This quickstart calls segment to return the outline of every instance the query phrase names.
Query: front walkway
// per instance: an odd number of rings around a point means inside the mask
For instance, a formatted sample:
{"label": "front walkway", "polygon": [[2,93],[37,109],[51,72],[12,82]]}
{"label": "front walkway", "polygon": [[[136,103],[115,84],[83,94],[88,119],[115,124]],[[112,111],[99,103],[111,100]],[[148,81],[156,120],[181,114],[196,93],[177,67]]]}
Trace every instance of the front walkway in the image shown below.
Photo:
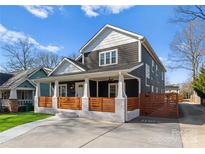
{"label": "front walkway", "polygon": [[183,143],[183,147],[191,148],[193,147],[204,148],[205,146],[205,107],[200,105],[187,103],[182,103],[184,104],[180,104],[181,111],[183,112],[183,118],[181,118],[179,119],[181,131],[181,134]]}

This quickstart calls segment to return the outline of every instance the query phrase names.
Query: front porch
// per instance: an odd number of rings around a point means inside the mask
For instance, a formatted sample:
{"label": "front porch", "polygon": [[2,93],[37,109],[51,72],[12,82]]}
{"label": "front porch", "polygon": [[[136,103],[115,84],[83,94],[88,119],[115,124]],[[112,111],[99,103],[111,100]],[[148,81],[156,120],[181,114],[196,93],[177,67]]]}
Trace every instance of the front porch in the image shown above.
{"label": "front porch", "polygon": [[18,88],[16,89],[6,89],[0,90],[0,105],[2,112],[5,110],[5,112],[13,112],[12,110],[12,106],[16,106],[17,109],[14,112],[19,111],[33,111],[33,106],[34,99],[33,101],[35,89],[33,88],[21,89],[23,88]]}
{"label": "front porch", "polygon": [[[128,121],[138,116],[139,116],[139,104],[140,84],[140,80],[128,75],[128,74],[117,73],[109,76],[108,78],[106,74],[96,77],[98,76],[77,80],[59,79],[57,80],[49,82],[50,86],[50,96],[42,96],[39,86],[42,82],[38,82],[37,84],[35,100],[35,112],[55,113],[63,111],[64,112],[74,112],[78,114],[78,116],[87,117],[104,120],[109,120],[113,121],[122,122]],[[49,83],[44,81],[43,83]]]}

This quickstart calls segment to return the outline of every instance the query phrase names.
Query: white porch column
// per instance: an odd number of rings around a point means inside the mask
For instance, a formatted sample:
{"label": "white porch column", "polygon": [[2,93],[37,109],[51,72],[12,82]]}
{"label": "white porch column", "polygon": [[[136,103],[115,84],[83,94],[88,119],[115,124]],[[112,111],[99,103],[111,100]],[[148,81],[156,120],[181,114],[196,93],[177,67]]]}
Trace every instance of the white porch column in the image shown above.
{"label": "white porch column", "polygon": [[59,94],[59,81],[55,81],[54,90],[54,94],[52,98],[52,108],[57,110],[58,106],[57,108]]}
{"label": "white porch column", "polygon": [[39,105],[37,104],[39,103],[38,100],[39,102],[40,90],[40,84],[38,81],[36,84],[35,94],[34,101],[34,112],[38,112]]}
{"label": "white porch column", "polygon": [[126,120],[126,109],[127,99],[124,89],[125,89],[124,86],[124,78],[122,74],[121,73],[120,71],[119,74],[118,89],[118,94],[116,98],[115,99],[116,112],[115,112],[117,115],[119,121],[121,122],[125,122]]}
{"label": "white porch column", "polygon": [[17,94],[16,89],[11,89],[10,91],[10,95],[9,99],[17,99]]}
{"label": "white porch column", "polygon": [[89,83],[89,79],[87,78],[85,78],[84,87],[83,95],[82,100],[82,108],[83,114],[87,114],[89,110],[89,100],[90,94]]}
{"label": "white porch column", "polygon": [[0,91],[0,100],[2,97],[2,91]]}

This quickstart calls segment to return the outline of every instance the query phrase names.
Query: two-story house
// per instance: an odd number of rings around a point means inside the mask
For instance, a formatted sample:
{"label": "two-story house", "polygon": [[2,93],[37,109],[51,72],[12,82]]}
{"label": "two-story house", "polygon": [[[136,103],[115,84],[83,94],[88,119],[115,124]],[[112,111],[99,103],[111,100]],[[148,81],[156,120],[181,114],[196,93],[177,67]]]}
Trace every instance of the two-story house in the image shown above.
{"label": "two-story house", "polygon": [[165,68],[148,42],[145,37],[110,25],[106,25],[96,34],[81,48],[79,57],[75,60],[68,58],[64,58],[46,78],[35,79],[36,84],[44,83],[51,84],[52,90],[50,97],[44,97],[39,87],[36,89],[35,106],[35,112],[50,112],[54,113],[59,112],[74,112],[79,116],[90,117],[115,121],[122,122],[128,121],[138,116],[139,116],[139,97],[141,93],[164,93],[165,87],[164,83]]}

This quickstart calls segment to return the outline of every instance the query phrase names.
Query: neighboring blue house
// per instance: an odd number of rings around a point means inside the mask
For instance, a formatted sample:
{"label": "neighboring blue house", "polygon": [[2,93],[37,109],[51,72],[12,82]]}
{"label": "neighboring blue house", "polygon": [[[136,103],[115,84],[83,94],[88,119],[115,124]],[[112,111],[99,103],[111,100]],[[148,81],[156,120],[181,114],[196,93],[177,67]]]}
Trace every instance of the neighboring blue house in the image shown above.
{"label": "neighboring blue house", "polygon": [[[33,103],[35,90],[36,85],[35,82],[31,81],[31,80],[43,77],[46,77],[51,70],[50,70],[46,68],[34,68],[36,69],[31,69],[23,71],[21,71],[10,73],[0,73],[0,106],[3,108],[8,108],[10,111],[9,107],[10,107],[9,103],[14,101],[17,102],[20,107],[23,107],[27,105],[28,104],[33,107]],[[41,89],[42,95],[49,96],[49,85],[47,84],[41,84]]]}

